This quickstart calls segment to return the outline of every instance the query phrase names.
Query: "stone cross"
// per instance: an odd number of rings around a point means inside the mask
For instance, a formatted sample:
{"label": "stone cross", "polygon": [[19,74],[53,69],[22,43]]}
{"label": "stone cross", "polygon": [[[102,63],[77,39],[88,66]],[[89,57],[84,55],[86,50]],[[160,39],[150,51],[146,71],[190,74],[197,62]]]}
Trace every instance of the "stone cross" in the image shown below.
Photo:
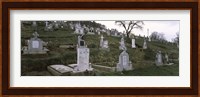
{"label": "stone cross", "polygon": [[159,66],[163,65],[163,63],[161,51],[159,51],[156,55],[156,62],[155,62],[157,66]]}
{"label": "stone cross", "polygon": [[100,47],[104,46],[103,45],[104,38],[102,34],[101,36],[100,43]]}
{"label": "stone cross", "polygon": [[120,42],[120,46],[119,49],[122,50],[126,50],[125,41],[124,43],[124,38],[123,35]]}
{"label": "stone cross", "polygon": [[35,37],[33,38],[38,38],[39,34],[35,31],[32,35]]}
{"label": "stone cross", "polygon": [[32,25],[35,32],[37,29],[37,25],[36,20],[35,22],[34,20]]}
{"label": "stone cross", "polygon": [[46,21],[45,24],[46,27],[48,27],[48,21]]}
{"label": "stone cross", "polygon": [[147,45],[146,38],[145,40],[144,38],[143,49],[147,49]]}
{"label": "stone cross", "polygon": [[165,63],[169,64],[167,63],[169,63],[169,58],[167,53],[165,53]]}
{"label": "stone cross", "polygon": [[135,39],[132,39],[132,48],[136,48],[135,41]]}

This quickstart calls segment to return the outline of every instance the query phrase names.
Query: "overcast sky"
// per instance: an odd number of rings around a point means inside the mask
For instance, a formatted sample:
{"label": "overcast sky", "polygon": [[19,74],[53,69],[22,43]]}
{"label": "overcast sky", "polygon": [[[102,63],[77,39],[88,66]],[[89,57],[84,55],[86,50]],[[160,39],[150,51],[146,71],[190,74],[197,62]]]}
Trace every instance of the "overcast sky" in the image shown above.
{"label": "overcast sky", "polygon": [[[144,30],[134,29],[133,29],[131,33],[134,33],[136,35],[147,36],[147,29],[149,29],[149,35],[153,32],[155,31],[160,33],[164,33],[165,38],[169,41],[170,41],[174,38],[176,37],[176,33],[179,33],[179,21],[142,21],[144,22],[143,29]],[[125,31],[124,30],[124,28],[119,26],[115,24],[115,21],[96,21],[94,22],[100,23],[104,25],[108,28],[110,28],[108,29],[114,28],[121,32]]]}

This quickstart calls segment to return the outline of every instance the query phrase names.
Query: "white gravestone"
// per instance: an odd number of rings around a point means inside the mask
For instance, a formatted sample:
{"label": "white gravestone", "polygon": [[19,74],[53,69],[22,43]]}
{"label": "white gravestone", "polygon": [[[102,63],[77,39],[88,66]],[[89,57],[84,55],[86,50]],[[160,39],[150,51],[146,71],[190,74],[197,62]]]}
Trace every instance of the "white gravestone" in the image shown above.
{"label": "white gravestone", "polygon": [[161,51],[159,51],[156,55],[156,66],[160,66],[164,64],[163,63]]}
{"label": "white gravestone", "polygon": [[104,39],[103,41],[104,38],[102,34],[101,36],[100,43],[100,47],[104,46],[103,45],[103,43]]}
{"label": "white gravestone", "polygon": [[108,44],[108,40],[104,40],[103,43],[102,49],[103,48],[109,48]]}
{"label": "white gravestone", "polygon": [[132,70],[132,64],[129,60],[129,56],[127,52],[125,50],[120,54],[119,59],[119,63],[117,65],[116,70],[118,71],[131,70]]}
{"label": "white gravestone", "polygon": [[36,32],[34,32],[33,35],[34,37],[27,41],[28,48],[27,49],[23,49],[23,54],[44,54],[48,52],[46,51],[50,51],[46,48],[45,48],[43,44],[45,43],[40,39],[38,38],[39,34]]}
{"label": "white gravestone", "polygon": [[84,71],[88,70],[88,72],[91,68],[91,67],[89,63],[89,48],[78,48],[77,51],[77,69],[76,67],[77,71]]}
{"label": "white gravestone", "polygon": [[45,27],[48,27],[48,21],[45,22]]}
{"label": "white gravestone", "polygon": [[132,48],[136,48],[135,41],[135,39],[132,39]]}
{"label": "white gravestone", "polygon": [[165,55],[165,63],[169,64],[167,63],[169,63],[169,58],[167,52]]}
{"label": "white gravestone", "polygon": [[147,45],[146,38],[145,40],[144,38],[143,49],[147,49]]}
{"label": "white gravestone", "polygon": [[122,36],[120,43],[119,49],[122,50],[126,49],[124,39]]}

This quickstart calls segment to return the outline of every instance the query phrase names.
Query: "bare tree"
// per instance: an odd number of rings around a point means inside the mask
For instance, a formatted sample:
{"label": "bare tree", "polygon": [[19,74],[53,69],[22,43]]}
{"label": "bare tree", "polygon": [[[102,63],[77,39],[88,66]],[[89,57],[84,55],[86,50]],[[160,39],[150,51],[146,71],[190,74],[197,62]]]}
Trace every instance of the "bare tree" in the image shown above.
{"label": "bare tree", "polygon": [[129,37],[129,36],[131,32],[134,28],[137,29],[141,29],[142,30],[143,29],[143,25],[144,25],[143,21],[115,21],[115,25],[116,24],[123,27],[125,30],[125,34],[126,32],[128,39]]}
{"label": "bare tree", "polygon": [[161,42],[167,41],[164,35],[164,33],[154,32],[153,32],[150,36],[152,40],[162,41]]}

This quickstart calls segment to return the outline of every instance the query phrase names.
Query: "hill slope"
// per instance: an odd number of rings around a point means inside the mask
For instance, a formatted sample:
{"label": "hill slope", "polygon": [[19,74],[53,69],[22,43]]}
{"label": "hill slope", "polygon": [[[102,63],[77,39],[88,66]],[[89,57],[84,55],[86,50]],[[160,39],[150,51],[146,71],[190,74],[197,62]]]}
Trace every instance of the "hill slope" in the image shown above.
{"label": "hill slope", "polygon": [[[76,49],[73,49],[59,48],[60,45],[65,44],[72,44],[76,45],[77,43],[77,36],[72,29],[59,29],[55,31],[51,32],[48,32],[44,31],[44,25],[40,24],[42,25],[38,25],[38,28],[39,38],[46,42],[49,42],[47,46],[47,48],[51,51],[47,54],[41,55],[23,55],[22,53],[21,60],[21,69],[22,75],[50,75],[50,74],[46,72],[46,68],[48,65],[57,64],[64,64],[66,65],[76,63]],[[129,55],[131,61],[135,70],[131,71],[127,71],[122,74],[115,73],[101,72],[97,74],[102,75],[155,75],[178,75],[179,69],[178,63],[177,61],[173,61],[175,64],[171,66],[156,67],[155,64],[155,60],[156,52],[159,50],[166,53],[167,52],[169,56],[169,58],[174,59],[178,59],[178,48],[170,43],[166,44],[161,43],[157,41],[147,42],[148,48],[149,49],[141,51],[141,48],[133,49],[131,47],[131,42],[130,40],[125,38],[126,42],[127,51]],[[109,45],[110,51],[104,51],[99,49],[100,37],[99,35],[87,35],[84,37],[87,45],[90,50],[90,63],[100,65],[110,66],[115,67],[118,62],[118,58],[120,54],[122,51],[119,50],[119,42],[121,38],[120,37],[108,36],[104,34],[105,39],[107,39],[109,43]],[[30,37],[32,37],[33,30],[30,24],[26,24],[22,29],[21,36],[21,43],[23,47],[25,44],[25,40],[30,39]],[[143,43],[143,37],[138,37],[136,40],[136,44],[138,47],[142,47]]]}

